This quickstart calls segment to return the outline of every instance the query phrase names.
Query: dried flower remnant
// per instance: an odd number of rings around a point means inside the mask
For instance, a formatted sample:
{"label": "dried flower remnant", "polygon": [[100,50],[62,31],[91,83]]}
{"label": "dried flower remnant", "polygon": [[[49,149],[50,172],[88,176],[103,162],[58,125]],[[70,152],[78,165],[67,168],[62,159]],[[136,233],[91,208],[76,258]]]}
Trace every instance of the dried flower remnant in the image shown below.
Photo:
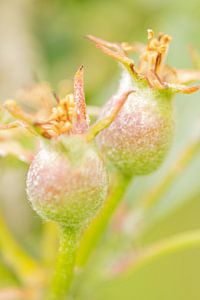
{"label": "dried flower remnant", "polygon": [[[157,89],[169,90],[173,93],[181,92],[184,93],[192,93],[199,89],[199,86],[186,87],[186,83],[200,80],[200,72],[193,70],[181,70],[173,68],[165,64],[165,61],[171,40],[170,36],[160,32],[157,38],[156,38],[152,29],[147,30],[148,36],[148,40],[147,45],[138,42],[130,44],[125,42],[119,43],[111,43],[88,34],[87,38],[95,43],[97,48],[101,49],[104,53],[112,57],[123,65],[129,72],[135,83],[141,83],[142,85]],[[127,56],[130,51],[139,53],[139,61],[137,65],[135,63],[132,59]]]}
{"label": "dried flower remnant", "polygon": [[[165,65],[165,60],[171,39],[167,34],[160,33],[156,39],[152,30],[148,30],[148,41],[146,46],[138,43],[130,45],[127,43],[113,43],[107,42],[93,36],[88,36],[104,53],[112,57],[123,65],[123,70],[119,88],[115,94],[104,106],[100,115],[100,119],[105,117],[121,96],[125,91],[134,89],[136,91],[127,97],[128,99],[111,125],[100,133],[97,137],[97,141],[100,148],[113,163],[126,174],[130,176],[135,175],[144,175],[156,170],[164,159],[170,147],[173,135],[174,128],[172,96],[177,93],[192,93],[198,90],[200,86],[186,86],[185,83],[198,80],[200,79],[200,72],[195,71],[177,70]],[[139,53],[139,60],[138,65],[126,55],[131,50]]]}
{"label": "dried flower remnant", "polygon": [[74,227],[79,227],[87,222],[94,216],[101,206],[106,196],[107,186],[107,173],[103,162],[95,148],[93,141],[94,137],[104,128],[110,125],[126,100],[131,91],[125,92],[111,111],[110,115],[103,120],[89,127],[89,119],[86,108],[83,84],[83,67],[80,67],[75,76],[74,81],[74,93],[67,95],[62,99],[56,96],[56,107],[52,104],[47,105],[47,98],[43,103],[48,109],[44,113],[44,108],[33,114],[28,113],[23,111],[21,107],[13,100],[9,100],[5,102],[4,106],[17,121],[3,125],[1,129],[15,128],[18,126],[23,126],[36,136],[40,137],[40,150],[34,158],[29,169],[27,180],[27,191],[28,197],[33,207],[42,218],[56,221],[63,225]]}
{"label": "dried flower remnant", "polygon": [[[10,113],[12,115],[19,120],[20,124],[25,124],[30,128],[44,137],[49,139],[57,137],[63,134],[82,133],[88,128],[88,118],[86,112],[86,107],[84,107],[85,100],[83,97],[84,93],[80,90],[83,89],[83,82],[81,82],[83,75],[83,68],[81,67],[78,71],[75,77],[75,88],[74,95],[72,94],[67,95],[62,99],[56,96],[57,105],[53,106],[52,97],[43,101],[41,106],[39,110],[34,114],[30,114],[25,112],[17,105],[16,101],[12,100],[7,100],[4,105],[4,106]],[[81,105],[82,107],[83,105],[82,112],[85,108],[85,115],[79,113]],[[16,125],[16,121],[13,125],[15,127]],[[12,127],[12,123],[8,126]]]}

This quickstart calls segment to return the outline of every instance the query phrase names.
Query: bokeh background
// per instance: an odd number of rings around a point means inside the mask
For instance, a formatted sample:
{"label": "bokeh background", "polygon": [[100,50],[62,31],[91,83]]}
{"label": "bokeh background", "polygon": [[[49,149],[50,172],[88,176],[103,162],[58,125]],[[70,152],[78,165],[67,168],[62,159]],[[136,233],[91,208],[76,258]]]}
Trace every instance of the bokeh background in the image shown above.
{"label": "bokeh background", "polygon": [[[113,41],[135,41],[145,42],[147,37],[146,30],[151,27],[157,34],[160,30],[167,33],[173,37],[167,61],[170,65],[179,68],[191,68],[192,64],[188,49],[190,44],[200,52],[200,0],[181,1],[177,0],[161,1],[157,0],[46,0],[0,0],[0,100],[13,97],[18,89],[30,87],[34,82],[47,81],[56,89],[63,84],[68,92],[72,87],[73,74],[82,63],[85,67],[85,84],[87,104],[102,105],[115,90],[120,73],[117,64],[103,54],[84,38],[88,33]],[[157,259],[129,277],[99,284],[85,296],[76,296],[80,299],[101,300],[105,299],[172,300],[200,300],[200,249],[194,246],[194,250],[187,250]],[[181,232],[200,228],[200,153],[192,159],[188,167],[176,179],[152,211],[151,222],[137,241],[140,245],[145,245]],[[0,205],[7,222],[17,238],[34,256],[39,256],[39,247],[42,224],[38,217],[31,210],[25,196],[25,175],[27,171],[27,166],[13,158],[0,158]],[[176,160],[199,131],[200,117],[200,93],[188,96],[182,95],[177,96],[175,100],[176,129],[173,147],[166,161],[160,169],[152,175],[135,179],[126,196],[126,201],[131,211],[149,189],[159,183],[171,165],[175,164]],[[0,267],[0,287],[15,281],[14,276],[7,269],[3,261]],[[128,227],[128,236],[134,235],[134,224]],[[108,235],[105,240],[111,239],[112,235]]]}

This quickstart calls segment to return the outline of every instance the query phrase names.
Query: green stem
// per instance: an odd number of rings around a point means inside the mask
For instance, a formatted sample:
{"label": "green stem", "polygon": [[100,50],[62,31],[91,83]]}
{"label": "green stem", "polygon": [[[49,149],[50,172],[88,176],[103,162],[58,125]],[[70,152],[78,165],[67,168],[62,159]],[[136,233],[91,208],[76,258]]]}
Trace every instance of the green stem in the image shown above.
{"label": "green stem", "polygon": [[4,220],[3,216],[0,215],[0,247],[3,255],[7,262],[10,263],[18,276],[25,284],[31,285],[41,281],[45,278],[42,277],[44,276],[43,272],[41,268],[36,261],[31,258],[21,247],[17,242],[10,232]]}
{"label": "green stem", "polygon": [[81,241],[81,244],[78,252],[77,259],[77,266],[82,267],[85,265],[92,252],[105,230],[112,216],[123,196],[131,180],[131,177],[126,177],[117,172],[117,175],[113,182],[113,186],[112,186],[109,194],[104,206],[100,212],[97,216],[91,223],[85,233]]}
{"label": "green stem", "polygon": [[51,284],[48,297],[46,298],[49,300],[62,300],[66,299],[66,296],[70,286],[72,280],[75,260],[78,243],[80,235],[80,231],[72,228],[60,227],[60,244],[56,267],[55,272]]}

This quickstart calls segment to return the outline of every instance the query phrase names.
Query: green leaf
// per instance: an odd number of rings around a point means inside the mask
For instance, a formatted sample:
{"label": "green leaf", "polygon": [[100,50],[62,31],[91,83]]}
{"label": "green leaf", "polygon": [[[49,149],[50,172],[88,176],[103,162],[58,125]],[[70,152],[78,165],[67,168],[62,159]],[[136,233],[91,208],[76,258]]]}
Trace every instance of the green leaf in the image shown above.
{"label": "green leaf", "polygon": [[193,231],[177,235],[159,242],[155,243],[140,251],[137,255],[132,257],[132,263],[129,262],[128,270],[125,264],[126,270],[117,274],[113,279],[111,278],[96,286],[92,293],[86,296],[94,300],[113,299],[117,300],[124,299],[128,300],[135,299],[150,299],[154,300],[159,299],[166,300],[170,299],[174,300],[199,299],[200,295],[200,289],[198,280],[200,273],[200,262],[199,258],[200,252],[200,230],[195,230]]}
{"label": "green leaf", "polygon": [[179,206],[175,209],[170,211],[166,214],[164,218],[157,219],[151,226],[146,229],[140,237],[139,240],[141,244],[146,245],[160,239],[168,237],[175,234],[183,232],[189,230],[194,230],[200,228],[200,220],[199,216],[200,206],[200,192],[195,197],[191,198],[192,197],[184,199],[184,204],[181,206]]}
{"label": "green leaf", "polygon": [[2,259],[0,257],[0,289],[4,287],[11,286],[18,286],[19,284],[19,282],[16,277],[14,273],[10,267],[4,263]]}

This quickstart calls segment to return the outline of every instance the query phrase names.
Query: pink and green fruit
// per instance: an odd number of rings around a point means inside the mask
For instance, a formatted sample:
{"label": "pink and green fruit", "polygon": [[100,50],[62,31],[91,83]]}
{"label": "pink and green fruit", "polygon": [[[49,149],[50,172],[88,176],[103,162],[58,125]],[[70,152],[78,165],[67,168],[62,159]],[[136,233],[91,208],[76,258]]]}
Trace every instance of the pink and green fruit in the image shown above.
{"label": "pink and green fruit", "polygon": [[27,181],[27,190],[28,198],[31,203],[33,208],[43,219],[52,220],[68,227],[80,227],[87,223],[97,212],[101,206],[106,196],[107,190],[107,174],[104,167],[104,163],[97,153],[93,146],[84,141],[82,137],[77,136],[65,137],[62,141],[64,145],[63,149],[51,143],[43,145],[35,157],[28,172]]}
{"label": "pink and green fruit", "polygon": [[[172,103],[170,95],[165,93],[165,91],[157,91],[147,87],[142,87],[141,89],[136,88],[135,92],[129,95],[127,100],[116,118],[110,126],[102,131],[97,137],[97,142],[101,150],[121,171],[127,175],[144,175],[152,172],[157,169],[164,159],[170,147],[172,141],[174,124]],[[122,92],[131,88],[135,88],[131,82],[128,74],[122,79],[120,91],[110,99],[104,106],[101,113],[100,118],[104,118],[112,108],[118,100]]]}

